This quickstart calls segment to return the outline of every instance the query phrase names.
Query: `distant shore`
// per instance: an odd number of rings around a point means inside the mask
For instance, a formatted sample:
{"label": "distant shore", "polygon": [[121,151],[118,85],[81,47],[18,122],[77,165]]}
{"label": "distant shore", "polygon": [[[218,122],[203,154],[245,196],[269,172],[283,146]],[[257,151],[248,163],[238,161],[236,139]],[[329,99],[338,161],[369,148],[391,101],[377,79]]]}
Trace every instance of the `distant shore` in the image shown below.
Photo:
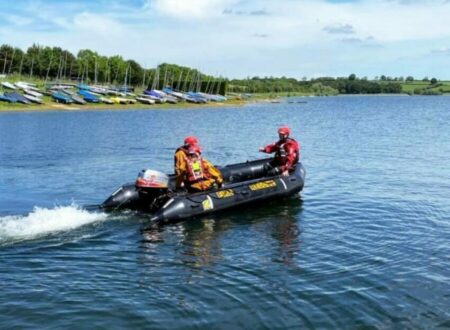
{"label": "distant shore", "polygon": [[[161,104],[145,104],[139,103],[123,105],[119,105],[89,103],[85,105],[69,104],[65,104],[52,102],[48,102],[38,105],[34,104],[26,105],[18,103],[11,104],[5,103],[0,103],[0,113],[23,112],[41,112],[56,111],[60,110],[65,111],[89,111],[96,110],[100,111],[104,110],[113,111],[136,110],[164,110],[202,108],[237,106],[242,106],[253,103],[281,103],[281,99],[292,97],[302,98],[306,99],[314,97],[331,97],[329,96],[303,95],[286,95],[286,93],[281,93],[276,95],[272,94],[257,94],[249,98],[243,99],[232,99],[222,102],[211,102],[207,104],[200,104],[183,102],[176,104],[171,104],[167,103]],[[345,97],[355,97],[360,96],[371,97],[394,96],[399,96],[404,97],[413,96],[430,97],[425,95],[391,94],[384,94],[341,94],[334,96]],[[450,93],[439,95],[442,96],[450,96]]]}
{"label": "distant shore", "polygon": [[55,102],[38,105],[8,104],[3,104],[0,108],[0,112],[41,112],[62,110],[65,111],[81,111],[85,110],[87,111],[96,110],[100,111],[105,110],[119,111],[128,110],[149,110],[182,109],[200,108],[209,107],[236,106],[241,106],[249,102],[245,100],[230,100],[225,102],[212,102],[205,104],[186,103],[186,102],[175,104],[153,104],[151,105],[139,103],[124,105],[119,105],[99,104],[91,103],[84,105],[55,103]]}
{"label": "distant shore", "polygon": [[247,98],[241,98],[234,96],[230,97],[227,101],[219,102],[210,102],[206,104],[182,102],[175,104],[164,103],[162,104],[144,104],[140,103],[128,104],[119,104],[89,103],[82,105],[72,103],[70,104],[57,103],[52,101],[50,97],[44,96],[44,104],[34,104],[6,103],[0,102],[0,112],[34,112],[55,111],[59,110],[68,111],[114,110],[147,110],[156,109],[160,110],[169,109],[185,109],[211,107],[244,106],[243,105],[251,103],[278,103],[280,99],[288,97],[308,97],[309,95],[285,93],[259,93]]}

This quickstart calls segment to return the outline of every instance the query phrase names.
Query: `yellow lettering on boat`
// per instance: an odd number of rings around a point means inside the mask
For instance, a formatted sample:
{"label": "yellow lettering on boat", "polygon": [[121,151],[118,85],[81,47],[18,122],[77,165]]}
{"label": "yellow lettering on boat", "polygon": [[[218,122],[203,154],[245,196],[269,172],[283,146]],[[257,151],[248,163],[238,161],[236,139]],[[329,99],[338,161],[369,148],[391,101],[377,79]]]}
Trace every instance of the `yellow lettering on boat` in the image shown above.
{"label": "yellow lettering on boat", "polygon": [[209,199],[206,199],[202,202],[203,210],[208,210],[212,209],[212,207],[211,203]]}
{"label": "yellow lettering on boat", "polygon": [[225,198],[234,196],[234,194],[233,190],[229,189],[225,190],[224,190],[216,192],[216,196],[221,199],[221,198]]}
{"label": "yellow lettering on boat", "polygon": [[269,180],[265,181],[259,182],[249,185],[250,190],[254,191],[256,190],[267,189],[272,187],[276,187],[276,182],[273,180]]}

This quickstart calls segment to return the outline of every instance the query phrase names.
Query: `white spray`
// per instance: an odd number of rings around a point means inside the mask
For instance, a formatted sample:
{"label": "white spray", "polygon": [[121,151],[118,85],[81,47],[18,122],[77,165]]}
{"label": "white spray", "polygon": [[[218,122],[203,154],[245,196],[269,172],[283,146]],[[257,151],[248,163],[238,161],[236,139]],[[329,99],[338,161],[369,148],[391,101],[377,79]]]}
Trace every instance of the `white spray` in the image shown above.
{"label": "white spray", "polygon": [[16,215],[0,217],[0,242],[4,241],[15,240],[30,239],[50,233],[54,232],[71,230],[87,224],[105,220],[108,216],[104,213],[90,212],[81,208],[75,204],[68,206],[59,206],[51,209],[35,207],[33,211],[27,215],[23,216]]}

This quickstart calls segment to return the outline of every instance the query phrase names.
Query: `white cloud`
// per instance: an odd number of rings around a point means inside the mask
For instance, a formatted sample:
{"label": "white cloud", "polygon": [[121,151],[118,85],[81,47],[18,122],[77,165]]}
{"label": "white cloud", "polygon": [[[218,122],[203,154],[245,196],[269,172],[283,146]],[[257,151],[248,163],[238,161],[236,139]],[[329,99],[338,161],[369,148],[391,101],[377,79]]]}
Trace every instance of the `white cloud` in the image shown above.
{"label": "white cloud", "polygon": [[221,14],[225,7],[235,4],[236,0],[161,0],[153,0],[145,6],[152,8],[162,15],[166,15],[181,19],[187,19],[212,18]]}

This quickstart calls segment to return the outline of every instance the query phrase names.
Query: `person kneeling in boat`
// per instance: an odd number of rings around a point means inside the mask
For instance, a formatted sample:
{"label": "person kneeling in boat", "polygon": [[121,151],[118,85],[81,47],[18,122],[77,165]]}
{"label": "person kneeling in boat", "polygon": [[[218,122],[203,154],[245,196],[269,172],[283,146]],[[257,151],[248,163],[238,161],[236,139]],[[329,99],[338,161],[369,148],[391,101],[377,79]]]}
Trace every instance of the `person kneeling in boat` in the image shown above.
{"label": "person kneeling in boat", "polygon": [[223,179],[220,171],[213,166],[209,161],[201,157],[201,150],[199,146],[195,145],[190,147],[179,168],[179,173],[177,173],[176,184],[177,189],[180,189],[184,185],[188,192],[195,192],[204,191],[214,187],[216,183],[218,188],[222,187]]}
{"label": "person kneeling in boat", "polygon": [[194,136],[187,136],[184,140],[183,145],[177,148],[174,155],[174,166],[175,174],[178,176],[185,168],[185,158],[187,157],[189,148],[191,147],[198,146],[198,139]]}
{"label": "person kneeling in boat", "polygon": [[299,150],[299,144],[293,139],[289,137],[290,133],[289,127],[283,126],[278,129],[279,139],[277,142],[268,145],[264,147],[259,148],[259,152],[270,153],[275,152],[275,156],[273,160],[268,164],[267,171],[268,175],[276,175],[280,174],[284,176],[288,176],[290,171],[294,169],[300,157]]}

